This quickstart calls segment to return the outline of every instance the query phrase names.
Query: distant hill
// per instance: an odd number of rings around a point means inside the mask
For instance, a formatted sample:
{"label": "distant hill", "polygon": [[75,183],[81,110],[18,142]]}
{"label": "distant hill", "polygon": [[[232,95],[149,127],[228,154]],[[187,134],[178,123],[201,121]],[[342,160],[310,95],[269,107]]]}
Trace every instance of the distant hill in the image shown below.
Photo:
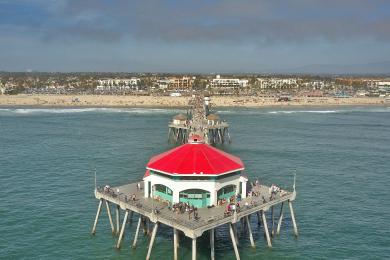
{"label": "distant hill", "polygon": [[289,73],[310,74],[383,74],[390,75],[390,61],[386,61],[382,62],[362,64],[348,64],[344,65],[328,64],[316,64],[304,66],[284,71]]}

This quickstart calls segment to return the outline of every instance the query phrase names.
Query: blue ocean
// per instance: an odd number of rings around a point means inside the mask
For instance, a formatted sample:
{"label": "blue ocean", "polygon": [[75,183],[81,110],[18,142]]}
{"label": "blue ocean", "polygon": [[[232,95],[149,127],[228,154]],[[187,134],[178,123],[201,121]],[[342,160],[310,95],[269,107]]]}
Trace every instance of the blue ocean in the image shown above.
{"label": "blue ocean", "polygon": [[[98,184],[120,185],[141,179],[145,171],[145,165],[150,157],[173,147],[167,141],[167,122],[176,114],[183,111],[176,109],[126,108],[3,108],[0,112],[0,259],[145,259],[149,237],[141,235],[136,249],[130,248],[136,226],[136,217],[126,230],[124,241],[120,250],[115,249],[116,238],[112,236],[107,215],[103,209],[95,237],[90,234],[98,203],[93,194],[95,169]],[[300,236],[295,239],[288,211],[280,236],[273,238],[273,249],[267,248],[262,228],[257,225],[257,220],[252,217],[252,225],[257,249],[251,249],[247,234],[239,232],[240,242],[239,251],[242,259],[389,259],[390,252],[390,107],[321,107],[283,109],[275,108],[249,109],[224,109],[219,111],[220,116],[229,122],[232,143],[217,147],[242,158],[246,166],[246,174],[251,178],[259,178],[262,183],[269,184],[275,183],[286,189],[292,189],[294,172],[297,177],[297,197],[294,206]],[[152,259],[173,259],[172,230],[163,226],[159,231],[152,253]],[[220,227],[216,233],[216,258],[226,260],[235,258],[227,227]],[[198,259],[210,259],[209,240],[206,236],[198,240]],[[191,241],[182,236],[179,251],[179,259],[191,259]]]}

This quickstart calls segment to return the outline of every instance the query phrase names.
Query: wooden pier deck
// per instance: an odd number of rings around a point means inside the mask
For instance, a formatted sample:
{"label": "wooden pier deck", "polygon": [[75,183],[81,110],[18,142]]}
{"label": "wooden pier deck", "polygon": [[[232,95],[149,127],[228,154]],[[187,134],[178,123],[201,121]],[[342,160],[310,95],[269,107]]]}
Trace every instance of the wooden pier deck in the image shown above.
{"label": "wooden pier deck", "polygon": [[[235,223],[241,220],[247,223],[252,247],[256,247],[255,246],[248,217],[253,214],[257,215],[259,223],[262,222],[267,241],[269,247],[272,247],[270,234],[279,234],[283,218],[283,207],[284,203],[288,203],[295,234],[297,236],[298,232],[293,210],[292,203],[296,197],[296,191],[284,191],[278,194],[271,199],[270,196],[269,187],[264,185],[253,187],[253,191],[257,192],[259,196],[253,196],[243,199],[239,202],[240,206],[240,211],[233,213],[229,216],[225,216],[226,204],[209,208],[202,208],[198,209],[198,217],[195,221],[193,214],[189,220],[189,213],[178,213],[173,211],[167,204],[151,198],[144,198],[144,191],[141,184],[141,189],[137,189],[137,183],[131,183],[126,185],[115,187],[111,187],[109,192],[99,187],[95,189],[95,197],[100,201],[93,228],[92,233],[95,234],[97,224],[103,202],[105,202],[107,207],[107,211],[112,229],[112,232],[119,235],[117,246],[119,248],[122,240],[128,214],[132,212],[138,213],[139,217],[137,229],[133,246],[135,246],[142,219],[147,219],[155,224],[153,230],[148,251],[148,255],[146,259],[150,258],[151,251],[157,231],[158,225],[163,224],[173,228],[174,232],[175,256],[177,256],[177,243],[178,230],[182,231],[186,236],[193,240],[192,249],[193,252],[192,259],[196,259],[196,239],[201,236],[205,231],[210,231],[211,255],[211,259],[214,259],[214,231],[216,227],[226,224],[230,225],[230,233],[236,258],[240,259],[237,247],[238,241],[235,235]],[[116,231],[111,215],[110,204],[116,205],[117,214],[116,225]],[[271,210],[271,232],[269,232],[266,217],[264,213]],[[120,230],[119,210],[121,209],[125,211],[122,227]],[[276,222],[274,220],[274,206],[280,205],[279,215]],[[132,194],[135,194],[135,201],[132,200]]]}

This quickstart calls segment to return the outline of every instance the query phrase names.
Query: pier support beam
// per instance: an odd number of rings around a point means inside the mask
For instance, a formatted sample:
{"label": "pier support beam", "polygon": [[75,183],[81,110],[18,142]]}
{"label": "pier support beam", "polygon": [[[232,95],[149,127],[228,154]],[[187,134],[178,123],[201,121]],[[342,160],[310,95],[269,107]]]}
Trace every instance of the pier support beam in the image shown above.
{"label": "pier support beam", "polygon": [[264,231],[266,236],[268,247],[272,247],[272,245],[269,233],[266,217],[264,211],[261,212],[262,216]]}
{"label": "pier support beam", "polygon": [[178,258],[178,230],[175,228],[173,228],[174,242],[174,260],[177,260]]}
{"label": "pier support beam", "polygon": [[132,223],[133,213],[133,211],[130,211],[128,219],[128,223]]}
{"label": "pier support beam", "polygon": [[211,255],[211,260],[215,260],[215,230],[213,227],[210,231],[210,239]]}
{"label": "pier support beam", "polygon": [[157,222],[156,222],[153,229],[152,234],[149,245],[148,250],[147,257],[146,255],[146,260],[149,260],[151,255],[151,253],[153,246],[157,231],[159,223]]}
{"label": "pier support beam", "polygon": [[137,241],[140,228],[141,224],[142,216],[141,218],[141,214],[139,217],[137,226],[134,239],[132,246],[134,249],[136,246]]}
{"label": "pier support beam", "polygon": [[237,245],[238,247],[239,245],[238,234],[237,227],[237,223],[233,223],[235,224],[232,224],[235,238]]}
{"label": "pier support beam", "polygon": [[230,234],[234,250],[235,254],[237,260],[240,260],[240,258],[238,250],[236,241],[233,229],[233,224],[230,223],[229,226],[230,230]]}
{"label": "pier support beam", "polygon": [[115,233],[115,228],[113,222],[110,208],[109,203],[108,201],[105,201],[106,206],[107,210],[108,218],[109,216],[109,220],[111,227],[113,236]]}
{"label": "pier support beam", "polygon": [[281,226],[283,219],[283,210],[284,202],[281,203],[280,213],[277,226],[276,235],[279,235],[280,233]]}
{"label": "pier support beam", "polygon": [[245,216],[245,219],[247,223],[248,232],[249,234],[250,242],[252,247],[255,248],[255,245],[252,232],[251,227],[250,221],[248,216]]}
{"label": "pier support beam", "polygon": [[145,236],[147,233],[146,221],[146,217],[142,217],[142,222],[143,232]]}
{"label": "pier support beam", "polygon": [[116,212],[116,235],[118,235],[120,230],[120,207],[121,206],[117,205]]}
{"label": "pier support beam", "polygon": [[129,210],[126,210],[122,225],[122,227],[119,235],[118,240],[116,247],[118,249],[120,248],[123,237],[124,232],[127,220],[128,214],[129,214]]}
{"label": "pier support beam", "polygon": [[96,232],[96,228],[98,221],[98,219],[100,214],[103,201],[103,199],[100,199],[100,200],[98,208],[95,219],[94,224],[92,229],[92,233],[94,236]]}
{"label": "pier support beam", "polygon": [[292,220],[293,224],[294,232],[295,236],[298,237],[298,230],[295,218],[294,212],[293,210],[292,203],[289,199],[289,207]]}
{"label": "pier support beam", "polygon": [[260,227],[261,223],[261,216],[260,211],[257,211],[258,224]]}
{"label": "pier support beam", "polygon": [[273,238],[275,231],[274,233],[275,228],[275,224],[274,213],[274,206],[271,206],[271,235]]}
{"label": "pier support beam", "polygon": [[196,237],[192,239],[192,260],[196,260],[196,259],[197,251],[196,253],[197,245],[197,239]]}

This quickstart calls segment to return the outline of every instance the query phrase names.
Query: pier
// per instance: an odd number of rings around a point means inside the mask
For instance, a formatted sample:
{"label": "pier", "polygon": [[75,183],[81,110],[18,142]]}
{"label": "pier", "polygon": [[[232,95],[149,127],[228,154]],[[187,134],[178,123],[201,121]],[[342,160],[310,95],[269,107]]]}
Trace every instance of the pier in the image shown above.
{"label": "pier", "polygon": [[[209,144],[225,143],[226,136],[230,139],[228,132],[228,124],[221,121],[217,115],[209,113],[209,97],[195,96],[192,101],[192,108],[187,115],[181,114],[175,116],[169,130],[169,138],[173,138],[177,142],[185,143],[172,149],[151,157],[146,166],[146,170],[142,182],[132,183],[116,187],[104,186],[104,188],[95,186],[95,196],[99,201],[98,208],[92,230],[92,234],[96,233],[97,226],[103,205],[105,204],[112,233],[118,236],[116,247],[120,249],[128,217],[138,213],[138,222],[132,246],[136,247],[141,226],[149,233],[149,226],[145,223],[154,224],[148,248],[146,259],[150,259],[155,239],[160,225],[164,225],[173,229],[173,242],[174,260],[178,260],[178,237],[180,233],[192,240],[192,259],[196,260],[197,250],[197,239],[206,233],[210,234],[210,259],[215,260],[215,229],[224,225],[228,225],[232,245],[236,259],[240,259],[238,248],[240,244],[237,233],[237,222],[246,226],[251,246],[255,248],[250,219],[254,215],[263,228],[268,247],[272,247],[272,237],[279,235],[284,218],[284,208],[288,205],[295,236],[299,236],[292,203],[296,199],[295,176],[292,190],[282,189],[274,184],[270,186],[262,185],[257,181],[252,184],[244,172],[245,166],[242,160],[238,157],[218,149]],[[111,211],[112,206],[116,209],[116,223],[114,223]],[[271,218],[269,227],[266,215],[270,211]],[[121,225],[120,216],[120,211],[124,211],[124,216]],[[280,214],[275,222],[276,213]]]}
{"label": "pier", "polygon": [[[252,191],[256,195],[242,199],[239,203],[241,208],[228,215],[225,214],[226,205],[198,209],[198,215],[197,219],[189,219],[187,213],[178,213],[173,211],[171,206],[166,203],[157,200],[153,198],[144,198],[144,188],[142,184],[138,189],[139,183],[131,183],[123,186],[113,187],[108,191],[101,187],[95,188],[95,196],[99,201],[98,208],[92,230],[92,234],[96,233],[98,223],[102,208],[105,204],[111,228],[112,233],[118,236],[116,247],[120,248],[122,244],[123,236],[126,229],[127,217],[135,212],[138,216],[137,226],[134,234],[134,238],[131,246],[136,247],[141,225],[145,228],[145,222],[153,223],[153,228],[150,240],[146,259],[150,259],[155,238],[158,233],[158,227],[162,224],[172,228],[174,236],[173,246],[174,254],[174,259],[177,259],[178,241],[178,231],[181,231],[186,236],[192,240],[192,259],[196,260],[196,243],[197,239],[207,232],[210,234],[210,259],[215,259],[214,245],[215,241],[214,237],[215,229],[223,225],[228,225],[233,249],[237,260],[240,259],[238,248],[239,242],[237,235],[236,223],[244,222],[247,227],[249,239],[252,247],[255,247],[250,221],[250,217],[256,217],[263,228],[268,247],[272,247],[272,237],[280,234],[284,218],[284,208],[288,207],[290,212],[291,219],[293,226],[294,235],[298,237],[298,230],[293,209],[293,202],[296,198],[295,183],[292,191],[288,191],[282,190],[271,198],[270,187],[264,185],[260,185],[252,187]],[[270,227],[268,224],[265,213],[271,211]],[[113,222],[112,209],[116,209],[116,223]],[[125,213],[121,224],[120,218],[121,214],[120,211]],[[131,199],[134,193],[136,200]]]}
{"label": "pier", "polygon": [[226,142],[231,142],[229,131],[229,124],[225,121],[221,120],[218,115],[211,113],[211,101],[209,96],[197,95],[192,98],[189,102],[189,108],[186,114],[182,114],[176,115],[168,125],[168,141],[171,142],[181,144],[186,143],[191,133],[195,133],[199,135],[209,144],[222,144]]}

